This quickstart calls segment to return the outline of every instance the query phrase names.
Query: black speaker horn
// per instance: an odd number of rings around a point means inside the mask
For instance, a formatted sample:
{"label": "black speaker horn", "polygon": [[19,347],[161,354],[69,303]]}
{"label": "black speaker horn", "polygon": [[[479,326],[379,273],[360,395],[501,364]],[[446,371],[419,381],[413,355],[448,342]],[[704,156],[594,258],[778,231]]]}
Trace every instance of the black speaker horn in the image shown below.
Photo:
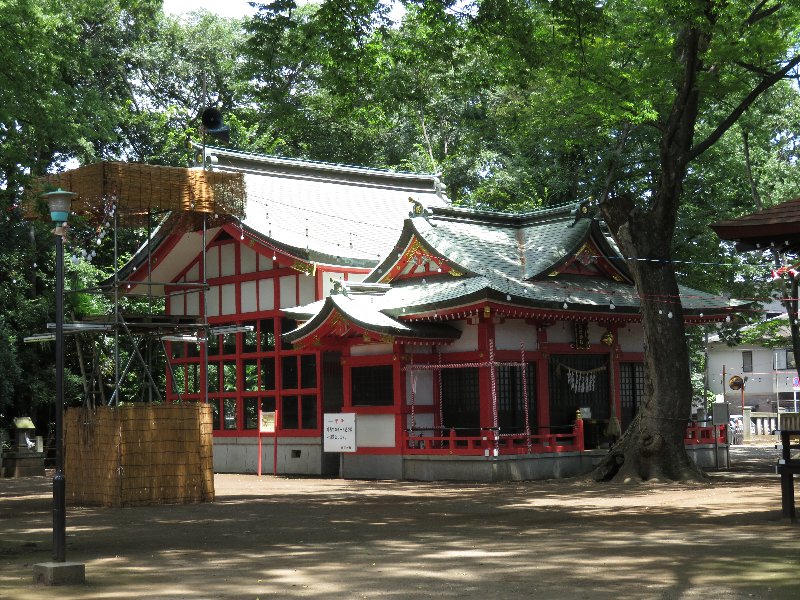
{"label": "black speaker horn", "polygon": [[205,133],[226,143],[230,141],[230,127],[225,125],[223,121],[222,114],[219,110],[213,107],[209,107],[204,109],[201,116],[201,120]]}

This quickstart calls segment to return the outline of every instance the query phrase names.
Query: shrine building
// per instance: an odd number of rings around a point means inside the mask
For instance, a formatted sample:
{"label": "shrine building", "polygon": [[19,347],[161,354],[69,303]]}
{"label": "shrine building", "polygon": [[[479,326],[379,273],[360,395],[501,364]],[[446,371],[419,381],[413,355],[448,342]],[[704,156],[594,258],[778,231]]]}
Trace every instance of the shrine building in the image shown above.
{"label": "shrine building", "polygon": [[[251,472],[336,475],[355,478],[494,481],[568,476],[587,471],[605,454],[610,440],[630,423],[644,394],[643,342],[639,300],[625,261],[590,203],[511,214],[452,207],[436,176],[277,158],[212,148],[205,151],[214,171],[243,173],[246,190],[245,216],[240,220],[212,220],[202,229],[163,225],[127,267],[126,280],[164,280],[165,313],[177,317],[196,317],[205,324],[205,339],[168,340],[167,402],[210,402],[214,408],[214,471]],[[687,325],[722,321],[736,309],[736,302],[683,287],[679,299]],[[325,415],[355,415],[353,451],[325,452]],[[698,462],[708,462],[709,428],[689,427],[686,442]],[[137,269],[149,255],[149,269]]]}

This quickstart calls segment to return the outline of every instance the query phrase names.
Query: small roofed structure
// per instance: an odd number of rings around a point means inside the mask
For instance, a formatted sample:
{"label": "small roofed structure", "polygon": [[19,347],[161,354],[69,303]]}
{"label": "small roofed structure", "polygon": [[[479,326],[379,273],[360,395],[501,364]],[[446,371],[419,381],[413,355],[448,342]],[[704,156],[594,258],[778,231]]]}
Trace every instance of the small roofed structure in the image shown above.
{"label": "small roofed structure", "polygon": [[742,216],[717,222],[710,226],[721,240],[734,241],[736,250],[742,252],[763,249],[773,249],[780,253],[792,253],[800,250],[800,197],[792,200]]}

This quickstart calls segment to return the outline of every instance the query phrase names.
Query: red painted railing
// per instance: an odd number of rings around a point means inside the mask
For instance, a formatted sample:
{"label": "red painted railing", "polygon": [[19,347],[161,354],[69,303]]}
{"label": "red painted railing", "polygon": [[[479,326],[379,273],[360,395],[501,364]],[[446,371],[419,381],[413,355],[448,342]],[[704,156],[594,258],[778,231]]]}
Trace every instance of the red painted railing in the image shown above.
{"label": "red painted railing", "polygon": [[[422,428],[415,430],[406,430],[403,434],[402,446],[404,454],[483,456],[542,454],[584,451],[584,424],[582,419],[577,419],[573,427],[568,431],[560,433],[524,434],[504,434],[492,428],[481,429],[479,435],[467,435],[454,428],[447,429],[437,428]],[[687,427],[684,445],[714,444],[714,426],[707,426],[691,421]],[[727,444],[727,427],[720,424],[717,428],[717,444]],[[442,432],[437,435],[432,432],[438,431]]]}
{"label": "red painted railing", "polygon": [[539,454],[578,451],[583,451],[583,421],[579,419],[569,431],[564,433],[527,434],[502,434],[493,429],[481,429],[479,435],[460,435],[456,429],[444,429],[441,435],[433,435],[434,428],[405,431],[402,445],[404,454],[487,456],[526,454]]}

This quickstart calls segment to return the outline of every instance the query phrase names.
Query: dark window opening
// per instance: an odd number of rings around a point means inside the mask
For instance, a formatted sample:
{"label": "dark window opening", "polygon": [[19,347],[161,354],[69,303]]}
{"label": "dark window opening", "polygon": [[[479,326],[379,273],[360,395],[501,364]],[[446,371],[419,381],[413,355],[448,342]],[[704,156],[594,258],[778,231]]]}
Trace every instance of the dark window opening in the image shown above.
{"label": "dark window opening", "polygon": [[268,351],[274,351],[275,347],[274,320],[270,319],[260,320],[260,329],[259,336],[260,350],[265,352]]}
{"label": "dark window opening", "polygon": [[261,390],[275,390],[275,359],[271,358],[261,358]]}
{"label": "dark window opening", "polygon": [[243,333],[242,346],[242,353],[251,353],[259,351],[257,342],[258,334],[256,327],[256,323],[246,323],[245,325],[253,327],[253,331],[247,331]]}
{"label": "dark window opening", "polygon": [[213,429],[218,430],[221,428],[219,402],[219,400],[215,399],[213,400],[208,400],[212,407],[212,425]]}
{"label": "dark window opening", "polygon": [[[297,328],[297,321],[292,319],[282,318],[281,321],[281,334],[284,334],[288,332],[292,331]],[[292,350],[293,348],[292,344],[284,339],[281,339],[281,349],[286,350]]]}
{"label": "dark window opening", "polygon": [[461,435],[467,435],[478,434],[480,427],[479,369],[474,367],[469,368],[445,369],[441,370],[442,384],[441,398],[443,419],[442,427],[447,428],[456,428]]}
{"label": "dark window opening", "polygon": [[620,363],[620,370],[621,415],[621,426],[624,431],[629,425],[638,411],[641,404],[644,398],[644,367],[643,363]]}
{"label": "dark window opening", "polygon": [[301,429],[317,429],[317,397],[314,395],[303,395],[301,398]]}
{"label": "dark window opening", "polygon": [[299,421],[298,398],[297,396],[283,396],[281,403],[281,427],[284,429],[299,429]]}
{"label": "dark window opening", "polygon": [[535,377],[536,371],[535,363],[527,363],[525,371],[525,381],[523,381],[523,371],[520,367],[512,366],[499,366],[496,372],[497,382],[498,424],[502,432],[525,433],[525,403],[524,392],[527,391],[528,415],[528,427],[535,433],[536,427],[535,393],[536,385]]}
{"label": "dark window opening", "polygon": [[281,358],[282,389],[298,389],[298,361],[297,356],[285,356]]}
{"label": "dark window opening", "polygon": [[742,372],[753,372],[753,355],[752,351],[742,351]]}
{"label": "dark window opening", "polygon": [[228,355],[236,353],[236,340],[238,334],[234,333],[223,334],[223,340],[222,353]]}
{"label": "dark window opening", "polygon": [[351,368],[351,397],[353,406],[390,406],[394,404],[393,371],[392,365],[380,365],[376,366],[355,367]]}
{"label": "dark window opening", "polygon": [[244,398],[244,429],[249,430],[253,430],[258,428],[258,398]]}
{"label": "dark window opening", "polygon": [[216,393],[220,391],[219,372],[219,363],[208,364],[207,377],[207,391],[210,393]]}
{"label": "dark window opening", "polygon": [[235,398],[223,398],[224,414],[224,428],[227,430],[233,430],[237,429],[237,403]]}
{"label": "dark window opening", "polygon": [[302,355],[300,358],[300,376],[301,378],[300,385],[302,389],[317,388],[316,355]]}

